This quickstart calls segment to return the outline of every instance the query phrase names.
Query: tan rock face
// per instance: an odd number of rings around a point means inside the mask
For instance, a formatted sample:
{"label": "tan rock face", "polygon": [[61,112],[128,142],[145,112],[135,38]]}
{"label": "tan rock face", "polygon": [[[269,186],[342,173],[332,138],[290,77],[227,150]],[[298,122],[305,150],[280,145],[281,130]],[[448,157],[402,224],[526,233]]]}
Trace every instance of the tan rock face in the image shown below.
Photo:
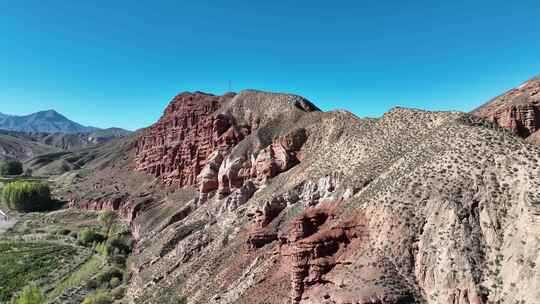
{"label": "tan rock face", "polygon": [[[521,137],[526,138],[540,129],[540,78],[536,78],[531,80],[512,90],[492,100],[485,105],[474,111],[473,114],[477,115],[508,129]],[[530,142],[535,142],[532,138]]]}
{"label": "tan rock face", "polygon": [[531,143],[540,145],[540,130],[538,130],[532,134],[529,136],[528,136],[526,140]]}
{"label": "tan rock face", "polygon": [[181,186],[194,185],[198,182],[196,178],[209,160],[209,156],[215,151],[221,150],[226,153],[252,131],[249,126],[238,126],[234,125],[232,118],[223,114],[215,114],[216,110],[225,102],[233,97],[232,94],[219,97],[212,95],[197,92],[197,93],[181,93],[173,99],[158,122],[144,131],[137,144],[136,156],[137,170],[146,172],[158,177],[166,184]]}
{"label": "tan rock face", "polygon": [[254,191],[245,191],[244,186],[248,182],[256,188],[262,187],[266,184],[267,180],[276,176],[280,173],[287,171],[299,163],[302,158],[301,149],[307,138],[306,130],[302,129],[296,129],[276,139],[267,147],[259,151],[249,151],[250,156],[246,157],[245,155],[238,156],[233,154],[225,156],[225,152],[219,150],[210,155],[206,165],[198,176],[200,196],[201,201],[205,201],[209,193],[217,190],[218,198],[225,198],[232,194],[239,194],[245,197],[240,200],[246,201]]}
{"label": "tan rock face", "polygon": [[259,153],[252,168],[252,172],[254,170],[256,181],[260,184],[264,183],[269,178],[274,177],[280,173],[288,170],[300,162],[302,155],[300,151],[307,138],[306,131],[302,129],[295,130],[282,137],[278,138],[273,144]]}

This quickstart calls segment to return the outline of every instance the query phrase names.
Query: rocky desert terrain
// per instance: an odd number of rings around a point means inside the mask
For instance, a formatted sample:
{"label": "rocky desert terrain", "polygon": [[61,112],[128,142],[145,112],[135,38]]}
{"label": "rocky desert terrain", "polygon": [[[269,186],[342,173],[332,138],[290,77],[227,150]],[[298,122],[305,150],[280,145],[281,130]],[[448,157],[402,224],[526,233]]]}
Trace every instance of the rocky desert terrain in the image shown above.
{"label": "rocky desert terrain", "polygon": [[540,303],[540,148],[537,144],[540,79],[536,78],[486,104],[472,113],[452,112],[433,112],[395,107],[379,118],[359,118],[346,111],[322,112],[311,102],[299,96],[249,90],[217,96],[200,92],[184,92],[175,97],[155,124],[126,137],[93,147],[32,158],[25,164],[37,171],[55,168],[55,197],[69,202],[70,209],[113,210],[129,225],[136,244],[128,265],[130,275],[124,303],[278,303],[359,304],[438,303],[443,304]]}

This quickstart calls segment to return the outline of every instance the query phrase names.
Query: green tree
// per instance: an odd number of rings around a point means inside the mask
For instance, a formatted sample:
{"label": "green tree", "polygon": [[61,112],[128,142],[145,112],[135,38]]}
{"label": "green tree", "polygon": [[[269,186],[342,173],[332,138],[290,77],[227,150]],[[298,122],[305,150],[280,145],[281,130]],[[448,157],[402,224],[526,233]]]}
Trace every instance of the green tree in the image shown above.
{"label": "green tree", "polygon": [[102,211],[99,216],[98,219],[102,226],[106,235],[109,236],[112,226],[113,226],[116,219],[116,213],[112,211],[108,210],[106,211]]}
{"label": "green tree", "polygon": [[23,172],[23,166],[21,162],[17,161],[10,161],[6,160],[0,162],[0,175],[4,176],[13,175],[21,175]]}
{"label": "green tree", "polygon": [[24,288],[20,295],[18,297],[14,298],[11,300],[11,304],[45,304],[46,302],[46,298],[45,296],[37,286],[33,285]]}
{"label": "green tree", "polygon": [[90,228],[85,228],[80,231],[78,236],[79,242],[83,244],[83,245],[87,245],[95,243],[100,243],[104,241],[105,239],[101,234],[97,233],[94,229]]}
{"label": "green tree", "polygon": [[101,256],[106,257],[108,257],[110,253],[109,251],[109,247],[103,242],[98,244],[97,244],[95,248],[96,252],[98,252]]}
{"label": "green tree", "polygon": [[47,184],[39,182],[15,181],[5,186],[2,192],[2,198],[9,208],[20,211],[25,212],[42,211],[50,209],[53,205],[50,196],[50,190]]}

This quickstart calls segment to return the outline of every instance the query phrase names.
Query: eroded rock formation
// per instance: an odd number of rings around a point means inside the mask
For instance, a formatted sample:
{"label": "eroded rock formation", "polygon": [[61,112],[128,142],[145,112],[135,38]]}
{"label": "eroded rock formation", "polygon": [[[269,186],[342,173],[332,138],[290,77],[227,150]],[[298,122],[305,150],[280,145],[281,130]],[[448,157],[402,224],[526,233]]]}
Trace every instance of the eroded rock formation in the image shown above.
{"label": "eroded rock formation", "polygon": [[[241,154],[231,154],[232,149],[253,131],[252,125],[237,125],[234,118],[229,114],[219,113],[220,106],[234,98],[233,93],[220,97],[198,92],[196,93],[183,93],[176,96],[167,108],[159,121],[144,131],[137,143],[136,160],[138,170],[147,172],[159,178],[166,184],[180,187],[198,185],[201,203],[205,201],[210,193],[217,191],[220,198],[232,197],[233,204],[240,204],[251,196],[255,189],[264,185],[267,180],[299,163],[302,158],[301,148],[307,137],[306,131],[302,129],[294,130],[276,139],[266,148]],[[254,182],[245,186],[248,181]]]}
{"label": "eroded rock formation", "polygon": [[367,237],[366,221],[360,216],[354,218],[342,223],[336,224],[332,221],[333,216],[331,207],[314,207],[307,210],[292,222],[290,230],[278,237],[282,241],[281,254],[290,266],[291,278],[291,303],[299,303],[306,287],[314,285],[328,283],[323,276],[333,269],[339,261],[339,257],[353,241]]}
{"label": "eroded rock formation", "polygon": [[302,129],[297,129],[277,138],[267,147],[259,151],[248,151],[248,153],[240,155],[233,154],[227,155],[223,152],[219,150],[210,155],[208,159],[207,164],[201,171],[198,177],[201,200],[203,203],[207,198],[209,193],[216,191],[220,198],[231,196],[238,202],[244,202],[251,197],[256,188],[262,187],[266,184],[267,180],[276,176],[280,173],[285,172],[300,162],[302,158],[302,154],[301,149],[307,138],[306,130]]}
{"label": "eroded rock formation", "polygon": [[[509,130],[520,137],[527,138],[540,129],[540,78],[535,78],[508,92],[492,100],[483,106],[474,111],[473,114],[483,117],[490,121],[495,123]],[[537,135],[529,141],[536,142]]]}
{"label": "eroded rock formation", "polygon": [[216,113],[220,106],[232,98],[234,94],[218,96],[197,92],[195,93],[181,93],[173,99],[158,122],[144,131],[137,144],[136,158],[137,170],[144,171],[160,178],[165,183],[170,185],[185,186],[195,185],[197,182],[196,178],[206,164],[211,154],[216,151],[227,152],[251,132],[250,126],[236,126],[231,116]]}

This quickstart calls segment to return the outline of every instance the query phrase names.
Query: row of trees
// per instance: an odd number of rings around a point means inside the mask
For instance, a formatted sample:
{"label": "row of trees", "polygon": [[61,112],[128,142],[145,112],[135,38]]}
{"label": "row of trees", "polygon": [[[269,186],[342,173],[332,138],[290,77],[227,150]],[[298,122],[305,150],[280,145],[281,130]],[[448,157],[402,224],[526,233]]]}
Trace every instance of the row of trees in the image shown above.
{"label": "row of trees", "polygon": [[4,160],[5,161],[0,161],[0,175],[3,176],[10,176],[19,175],[23,174],[23,167],[22,163],[18,161],[14,161]]}
{"label": "row of trees", "polygon": [[45,183],[40,182],[18,181],[9,183],[5,186],[2,192],[2,198],[9,208],[17,211],[26,212],[45,211],[50,209],[54,205],[51,199],[49,186]]}

